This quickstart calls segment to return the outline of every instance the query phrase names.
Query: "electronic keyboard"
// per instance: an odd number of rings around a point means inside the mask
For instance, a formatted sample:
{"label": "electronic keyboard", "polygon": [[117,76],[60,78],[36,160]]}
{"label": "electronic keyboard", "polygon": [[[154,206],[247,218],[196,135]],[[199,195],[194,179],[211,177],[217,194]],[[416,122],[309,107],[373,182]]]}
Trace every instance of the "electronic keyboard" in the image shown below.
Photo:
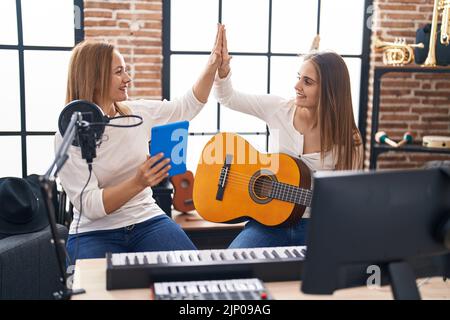
{"label": "electronic keyboard", "polygon": [[177,282],[158,282],[153,284],[153,296],[154,300],[267,300],[272,299],[261,280],[254,278],[248,279],[238,279],[216,280],[197,281]]}
{"label": "electronic keyboard", "polygon": [[207,280],[222,279],[257,278],[266,281],[281,281],[300,280],[306,253],[306,246],[291,246],[287,247],[274,247],[239,249],[195,250],[142,252],[130,253],[107,253],[106,257],[107,261],[107,290],[150,287],[153,282],[172,281]]}

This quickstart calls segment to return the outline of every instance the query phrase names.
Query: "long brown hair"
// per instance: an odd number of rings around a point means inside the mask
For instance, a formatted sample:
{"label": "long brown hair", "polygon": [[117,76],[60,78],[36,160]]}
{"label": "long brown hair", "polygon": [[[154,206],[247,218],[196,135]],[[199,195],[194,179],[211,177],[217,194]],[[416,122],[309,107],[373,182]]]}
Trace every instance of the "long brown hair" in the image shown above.
{"label": "long brown hair", "polygon": [[[110,91],[111,77],[111,66],[113,55],[115,48],[112,44],[105,42],[92,41],[88,40],[80,43],[73,48],[69,66],[66,97],[66,104],[74,100],[83,99],[100,105],[105,102]],[[129,110],[125,105],[115,102],[116,111],[123,115],[129,114]],[[96,101],[96,96],[99,97],[100,101]]]}
{"label": "long brown hair", "polygon": [[317,123],[320,127],[321,153],[322,162],[326,152],[332,151],[334,160],[336,158],[336,170],[347,170],[357,168],[362,168],[362,159],[361,152],[362,142],[361,135],[355,123],[352,104],[350,79],[347,67],[341,56],[333,52],[315,52],[305,56],[303,61],[311,61],[315,68],[319,76],[320,92]]}

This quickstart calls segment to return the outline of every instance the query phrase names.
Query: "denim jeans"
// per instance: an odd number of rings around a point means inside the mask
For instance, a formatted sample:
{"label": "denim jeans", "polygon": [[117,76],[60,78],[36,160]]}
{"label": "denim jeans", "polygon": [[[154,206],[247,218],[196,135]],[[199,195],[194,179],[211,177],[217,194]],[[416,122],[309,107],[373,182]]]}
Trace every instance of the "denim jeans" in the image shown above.
{"label": "denim jeans", "polygon": [[166,215],[160,215],[141,223],[117,229],[109,230],[102,230],[69,235],[67,243],[67,251],[70,258],[70,264],[74,264],[76,259],[104,258],[107,252],[115,253],[128,252],[158,251],[177,250],[197,250],[194,245],[181,228],[181,227]]}
{"label": "denim jeans", "polygon": [[305,218],[300,220],[297,224],[287,227],[276,227],[266,226],[254,220],[249,221],[241,232],[232,242],[228,248],[244,248],[263,247],[286,246],[298,246],[305,245],[308,221],[309,219]]}

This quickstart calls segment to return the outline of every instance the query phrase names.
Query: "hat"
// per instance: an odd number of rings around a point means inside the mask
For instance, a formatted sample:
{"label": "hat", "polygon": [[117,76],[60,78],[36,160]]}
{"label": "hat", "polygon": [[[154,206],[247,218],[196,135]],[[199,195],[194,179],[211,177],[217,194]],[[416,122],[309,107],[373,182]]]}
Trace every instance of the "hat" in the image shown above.
{"label": "hat", "polygon": [[39,177],[36,175],[31,175],[25,178],[10,177],[0,178],[0,238],[17,234],[29,233],[41,230],[49,225],[46,208],[39,184]]}

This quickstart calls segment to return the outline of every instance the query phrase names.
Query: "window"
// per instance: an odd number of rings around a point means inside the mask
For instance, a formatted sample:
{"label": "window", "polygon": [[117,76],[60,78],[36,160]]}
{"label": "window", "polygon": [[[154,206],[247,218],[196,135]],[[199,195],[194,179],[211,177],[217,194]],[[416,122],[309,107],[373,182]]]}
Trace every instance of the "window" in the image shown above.
{"label": "window", "polygon": [[[184,94],[192,85],[200,73],[207,60],[214,41],[217,22],[223,22],[227,27],[228,46],[232,56],[233,84],[236,89],[251,93],[271,93],[287,97],[294,96],[294,87],[301,60],[297,55],[309,52],[313,37],[319,32],[321,38],[320,49],[332,49],[343,56],[350,72],[355,119],[361,130],[365,130],[365,119],[359,119],[364,113],[367,97],[367,82],[369,55],[369,39],[370,33],[366,25],[368,9],[372,2],[368,0],[244,0],[171,0],[163,2],[163,51],[164,55],[163,84],[163,97],[169,99]],[[215,134],[220,131],[233,131],[243,135],[252,144],[261,151],[268,151],[267,130],[265,123],[259,119],[221,107],[211,98],[199,115],[191,121],[187,165],[189,170],[194,171],[201,151],[205,143]]]}
{"label": "window", "polygon": [[83,39],[82,15],[83,0],[1,0],[0,5],[0,29],[9,31],[0,33],[0,67],[3,73],[0,79],[0,101],[2,101],[2,115],[0,119],[0,149],[8,152],[2,152],[2,165],[0,169],[0,176],[25,176],[32,173],[43,174],[49,167],[53,158],[53,136],[57,128],[57,120],[65,102],[65,90],[70,53],[74,45]]}

